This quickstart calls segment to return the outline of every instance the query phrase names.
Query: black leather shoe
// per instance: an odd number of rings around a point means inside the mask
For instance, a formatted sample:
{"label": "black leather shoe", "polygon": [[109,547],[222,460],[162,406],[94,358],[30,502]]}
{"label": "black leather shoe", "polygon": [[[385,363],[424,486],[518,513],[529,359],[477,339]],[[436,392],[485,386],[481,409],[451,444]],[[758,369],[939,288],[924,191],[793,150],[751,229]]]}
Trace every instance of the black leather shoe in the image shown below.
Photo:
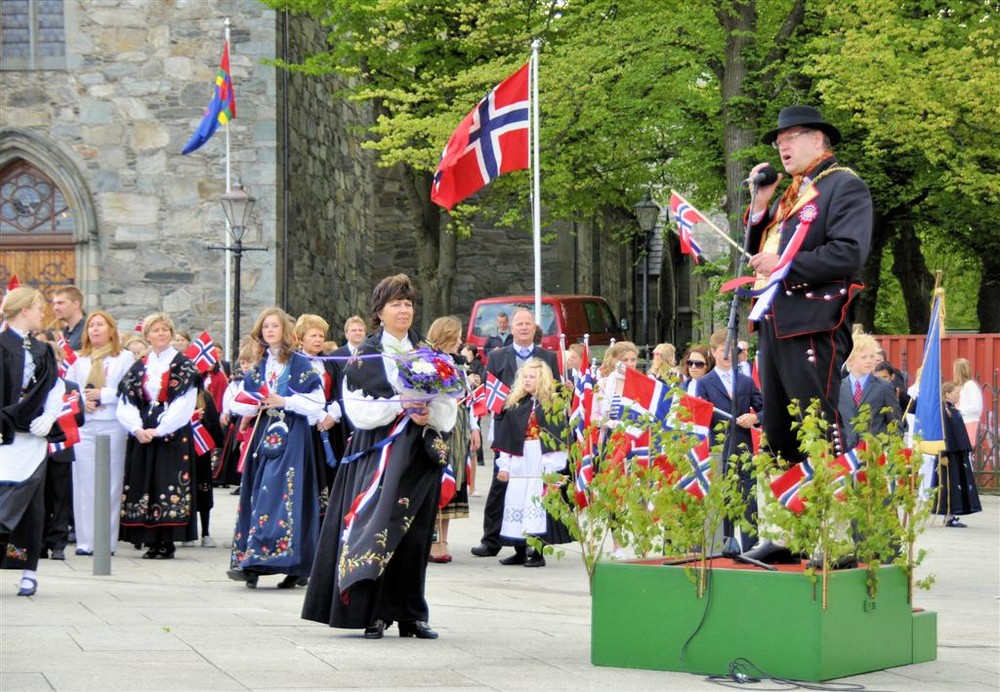
{"label": "black leather shoe", "polygon": [[526,562],[526,557],[524,554],[516,553],[515,554],[499,560],[499,564],[507,566],[516,565],[524,565]]}
{"label": "black leather shoe", "polygon": [[363,636],[367,639],[379,639],[383,637],[384,631],[392,622],[388,623],[380,619],[379,619],[374,622],[374,624],[366,628]]}
{"label": "black leather shoe", "polygon": [[246,573],[242,569],[234,568],[232,569],[228,569],[226,573],[229,578],[233,580],[242,582],[246,580]]}
{"label": "black leather shoe", "polygon": [[[28,597],[34,596],[37,592],[37,580],[29,577],[22,577],[21,582],[17,596]],[[28,586],[23,586],[23,582],[29,582]],[[434,637],[438,636],[435,633]]]}
{"label": "black leather shoe", "polygon": [[523,566],[528,567],[543,567],[546,565],[546,561],[542,555],[538,553],[533,553],[525,558]]}
{"label": "black leather shoe", "polygon": [[53,548],[51,554],[51,559],[56,560],[65,560],[65,548]]}
{"label": "black leather shoe", "polygon": [[478,557],[491,557],[495,556],[499,553],[499,549],[493,549],[482,543],[470,549],[471,554]]}
{"label": "black leather shoe", "polygon": [[158,557],[159,551],[159,546],[155,546],[150,548],[142,555],[142,559],[154,559]]}
{"label": "black leather shoe", "polygon": [[246,573],[246,579],[245,584],[247,588],[256,589],[260,575],[256,573]]}
{"label": "black leather shoe", "polygon": [[278,583],[277,588],[280,589],[291,589],[297,586],[306,586],[309,578],[295,575],[287,575],[282,581]]}
{"label": "black leather shoe", "polygon": [[[837,570],[852,569],[858,567],[858,562],[856,558],[852,553],[841,557],[829,563],[828,567],[830,571]],[[807,562],[807,567],[811,569],[818,570],[822,569],[823,565],[823,556],[822,552],[818,552]]]}
{"label": "black leather shoe", "polygon": [[965,528],[968,526],[962,522],[956,517],[951,517],[946,523],[946,527],[959,528]]}
{"label": "black leather shoe", "polygon": [[419,639],[436,639],[439,635],[433,630],[429,626],[426,622],[420,621],[405,623],[400,621],[399,628],[400,637],[415,637]]}
{"label": "black leather shoe", "polygon": [[797,564],[801,561],[797,555],[793,555],[790,550],[786,547],[778,545],[769,540],[757,544],[754,548],[744,553],[743,556],[767,564]]}

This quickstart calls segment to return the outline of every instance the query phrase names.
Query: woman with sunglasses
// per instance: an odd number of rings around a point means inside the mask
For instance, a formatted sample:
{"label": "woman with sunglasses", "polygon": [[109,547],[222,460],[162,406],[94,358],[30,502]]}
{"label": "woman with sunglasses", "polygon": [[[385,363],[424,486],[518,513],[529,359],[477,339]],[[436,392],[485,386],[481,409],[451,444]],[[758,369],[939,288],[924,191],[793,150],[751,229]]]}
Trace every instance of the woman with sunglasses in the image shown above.
{"label": "woman with sunglasses", "polygon": [[696,381],[710,372],[714,366],[714,360],[707,346],[697,344],[690,347],[683,357],[680,366],[682,381],[682,385],[689,394],[694,394]]}

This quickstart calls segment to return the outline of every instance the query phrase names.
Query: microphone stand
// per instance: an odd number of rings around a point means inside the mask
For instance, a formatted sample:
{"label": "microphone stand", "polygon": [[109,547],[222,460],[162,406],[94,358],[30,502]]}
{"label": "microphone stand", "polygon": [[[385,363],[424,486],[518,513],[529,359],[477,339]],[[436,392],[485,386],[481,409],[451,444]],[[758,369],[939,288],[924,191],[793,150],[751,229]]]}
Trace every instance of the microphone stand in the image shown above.
{"label": "microphone stand", "polygon": [[[728,424],[727,434],[723,444],[723,451],[720,466],[720,475],[724,478],[728,472],[730,455],[735,452],[735,444],[739,406],[739,393],[737,383],[739,373],[736,355],[736,346],[738,338],[739,303],[740,299],[738,293],[734,290],[727,326],[727,337],[725,345],[725,355],[729,358],[732,369],[731,415]],[[744,556],[742,547],[733,535],[734,529],[733,522],[726,517],[723,522],[724,542],[722,556],[746,564],[750,564],[771,571],[776,571],[775,567],[755,559]],[[749,258],[749,245],[752,211],[759,184],[750,181],[750,198],[744,227],[743,254]],[[742,275],[742,265],[737,257],[735,275]]]}

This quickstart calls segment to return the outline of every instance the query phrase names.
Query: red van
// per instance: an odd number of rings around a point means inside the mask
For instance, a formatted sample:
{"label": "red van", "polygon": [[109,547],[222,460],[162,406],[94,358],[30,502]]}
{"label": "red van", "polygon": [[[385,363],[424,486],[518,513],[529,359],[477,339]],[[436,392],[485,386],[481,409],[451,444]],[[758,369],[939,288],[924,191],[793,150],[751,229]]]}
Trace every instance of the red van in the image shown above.
{"label": "red van", "polygon": [[[607,345],[613,340],[622,340],[628,328],[627,319],[617,320],[607,302],[602,297],[585,295],[544,295],[542,299],[540,323],[543,331],[542,346],[551,350],[557,350],[559,346],[559,335],[564,333],[567,345],[583,341],[584,334],[590,334],[589,343],[593,346]],[[487,298],[476,301],[472,309],[468,327],[466,341],[482,349],[488,337],[496,333],[498,313],[505,312],[509,317],[518,307],[525,307],[534,312],[534,295],[516,295]]]}

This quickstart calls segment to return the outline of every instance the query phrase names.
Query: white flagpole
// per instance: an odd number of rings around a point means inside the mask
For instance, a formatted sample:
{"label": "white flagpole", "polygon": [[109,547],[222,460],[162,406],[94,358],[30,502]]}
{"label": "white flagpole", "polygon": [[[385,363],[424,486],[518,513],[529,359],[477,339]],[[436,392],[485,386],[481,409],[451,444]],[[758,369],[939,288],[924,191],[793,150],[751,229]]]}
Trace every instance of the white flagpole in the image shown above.
{"label": "white flagpole", "polygon": [[539,141],[538,97],[538,53],[540,46],[540,40],[536,38],[532,42],[531,47],[532,51],[530,72],[531,94],[531,149],[528,154],[532,167],[532,204],[533,226],[534,276],[535,320],[537,324],[541,325],[541,285],[542,281],[541,272],[541,239],[540,176]]}
{"label": "white flagpole", "polygon": [[[225,315],[224,319],[225,347],[224,353],[232,359],[235,355],[232,350],[234,346],[231,342],[232,318],[232,298],[231,239],[228,217],[227,217],[224,235],[225,249],[225,290],[224,307]],[[226,194],[231,191],[230,127],[228,120],[225,126],[225,184]],[[230,20],[227,16],[225,20],[225,43],[228,49],[231,35],[230,26]],[[232,69],[230,64],[230,74]]]}

